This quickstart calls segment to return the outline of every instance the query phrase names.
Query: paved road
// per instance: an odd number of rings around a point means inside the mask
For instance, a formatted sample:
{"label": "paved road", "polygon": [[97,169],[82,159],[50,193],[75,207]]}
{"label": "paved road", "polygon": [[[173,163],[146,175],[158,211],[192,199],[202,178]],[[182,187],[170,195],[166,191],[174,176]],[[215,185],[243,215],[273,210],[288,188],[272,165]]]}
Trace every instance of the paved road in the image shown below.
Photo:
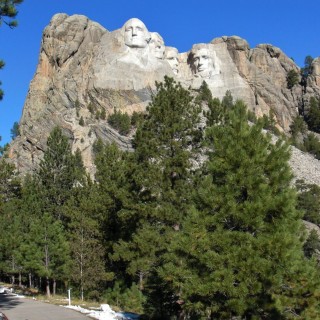
{"label": "paved road", "polygon": [[0,294],[0,310],[8,316],[9,320],[88,320],[89,318],[82,314],[76,311],[53,305],[24,298],[18,298],[14,296],[5,294]]}

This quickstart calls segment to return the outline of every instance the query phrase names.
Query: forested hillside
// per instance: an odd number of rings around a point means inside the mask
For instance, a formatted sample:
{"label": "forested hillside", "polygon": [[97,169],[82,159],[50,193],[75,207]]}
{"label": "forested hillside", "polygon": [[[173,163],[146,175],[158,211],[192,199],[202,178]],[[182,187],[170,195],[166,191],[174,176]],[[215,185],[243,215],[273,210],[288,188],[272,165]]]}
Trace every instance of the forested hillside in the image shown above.
{"label": "forested hillside", "polygon": [[315,258],[320,241],[314,232],[308,237],[303,227],[302,218],[319,224],[319,203],[314,203],[312,196],[320,192],[300,182],[298,193],[291,183],[292,175],[288,163],[290,155],[288,139],[280,136],[276,143],[271,143],[271,136],[262,131],[269,123],[266,118],[256,119],[241,100],[234,101],[230,92],[221,100],[213,98],[205,82],[198,90],[187,90],[167,76],[164,82],[157,84],[157,90],[145,113],[136,117],[132,152],[120,150],[116,145],[97,140],[94,147],[96,172],[94,178],[86,174],[80,152],[72,153],[68,139],[57,126],[48,137],[46,150],[38,168],[22,180],[16,174],[15,168],[2,157],[0,164],[0,222],[2,226],[0,244],[0,280],[36,288],[50,296],[72,287],[73,293],[84,299],[104,300],[113,305],[147,315],[153,319],[259,319],[316,319],[320,317],[319,292],[319,268]]}

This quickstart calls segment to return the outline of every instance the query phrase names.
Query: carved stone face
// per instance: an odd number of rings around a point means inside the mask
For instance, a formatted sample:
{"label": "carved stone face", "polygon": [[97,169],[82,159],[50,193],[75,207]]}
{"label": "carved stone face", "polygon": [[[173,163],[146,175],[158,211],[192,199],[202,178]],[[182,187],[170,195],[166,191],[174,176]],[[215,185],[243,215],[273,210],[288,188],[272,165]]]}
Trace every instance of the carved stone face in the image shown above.
{"label": "carved stone face", "polygon": [[149,45],[151,50],[156,58],[161,59],[163,59],[165,51],[165,49],[164,42],[162,38],[158,33],[154,32],[152,33],[151,34],[151,39]]}
{"label": "carved stone face", "polygon": [[124,31],[124,40],[126,45],[133,48],[144,48],[147,46],[149,39],[150,38],[149,33],[146,27],[142,21],[136,18],[132,18],[125,23],[123,27]]}
{"label": "carved stone face", "polygon": [[174,73],[174,74],[178,74],[179,72],[178,68],[179,64],[178,55],[178,51],[177,49],[172,47],[168,47],[166,50],[165,55],[165,60],[168,62],[172,69]]}
{"label": "carved stone face", "polygon": [[194,59],[193,61],[196,75],[198,75],[204,78],[206,78],[210,77],[210,75],[213,69],[213,61],[207,48],[198,48],[194,53]]}

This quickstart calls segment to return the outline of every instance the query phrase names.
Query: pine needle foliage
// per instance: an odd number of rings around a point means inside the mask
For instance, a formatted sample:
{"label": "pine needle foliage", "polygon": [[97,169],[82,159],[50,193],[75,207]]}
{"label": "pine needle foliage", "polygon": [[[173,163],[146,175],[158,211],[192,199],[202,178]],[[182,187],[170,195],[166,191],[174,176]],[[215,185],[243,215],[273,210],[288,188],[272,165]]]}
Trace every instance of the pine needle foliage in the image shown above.
{"label": "pine needle foliage", "polygon": [[259,121],[253,125],[248,125],[248,117],[245,105],[239,100],[227,113],[223,125],[213,125],[207,129],[205,137],[209,152],[207,161],[203,167],[203,175],[195,195],[195,204],[182,224],[182,231],[175,234],[167,256],[167,262],[162,269],[161,274],[163,280],[175,288],[175,292],[180,292],[176,301],[180,301],[185,314],[190,317],[212,319],[229,319],[236,317],[251,319],[290,319],[296,316],[306,318],[311,314],[319,314],[316,289],[318,284],[316,268],[304,258],[302,237],[301,214],[296,208],[296,195],[290,184],[292,176],[288,163],[290,154],[287,143],[279,139],[275,144],[271,144],[271,137],[262,132],[263,123]]}

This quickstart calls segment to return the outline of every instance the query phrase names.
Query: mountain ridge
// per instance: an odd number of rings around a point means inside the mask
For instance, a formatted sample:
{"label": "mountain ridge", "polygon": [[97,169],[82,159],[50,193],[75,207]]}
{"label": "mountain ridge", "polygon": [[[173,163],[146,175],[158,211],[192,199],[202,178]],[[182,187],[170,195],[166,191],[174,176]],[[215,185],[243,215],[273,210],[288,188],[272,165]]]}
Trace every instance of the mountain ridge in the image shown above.
{"label": "mountain ridge", "polygon": [[[165,75],[172,77],[183,85],[196,90],[205,80],[213,95],[221,99],[229,89],[235,99],[243,99],[257,117],[272,114],[278,129],[286,134],[290,133],[290,125],[295,117],[301,113],[312,96],[320,98],[320,85],[319,58],[315,59],[313,71],[305,85],[295,85],[292,89],[287,89],[287,75],[290,70],[299,71],[299,67],[278,48],[268,44],[262,44],[250,49],[247,41],[237,36],[224,36],[213,39],[210,43],[196,44],[187,52],[179,53],[176,48],[166,47],[161,35],[151,31],[139,20],[134,18],[127,21],[122,28],[111,31],[82,15],[69,15],[60,13],[53,16],[48,26],[44,29],[41,43],[38,66],[31,82],[20,122],[20,135],[10,145],[9,158],[22,174],[32,171],[36,168],[46,147],[46,140],[51,130],[59,125],[71,141],[73,150],[79,149],[82,154],[85,166],[90,173],[94,171],[92,147],[96,139],[117,143],[122,149],[131,150],[131,137],[121,135],[109,125],[107,119],[97,119],[90,109],[90,105],[100,112],[104,111],[108,117],[115,111],[130,113],[144,111],[155,91],[155,81],[162,81]],[[131,44],[127,34],[137,27],[143,28],[142,44]],[[306,155],[316,177],[306,179],[320,184],[320,175],[317,169],[317,160]],[[204,69],[200,61],[206,55],[212,64]],[[299,167],[298,163],[304,164],[304,160],[297,160],[293,166]],[[305,172],[297,167],[295,172]],[[293,149],[295,154],[304,155]]]}

